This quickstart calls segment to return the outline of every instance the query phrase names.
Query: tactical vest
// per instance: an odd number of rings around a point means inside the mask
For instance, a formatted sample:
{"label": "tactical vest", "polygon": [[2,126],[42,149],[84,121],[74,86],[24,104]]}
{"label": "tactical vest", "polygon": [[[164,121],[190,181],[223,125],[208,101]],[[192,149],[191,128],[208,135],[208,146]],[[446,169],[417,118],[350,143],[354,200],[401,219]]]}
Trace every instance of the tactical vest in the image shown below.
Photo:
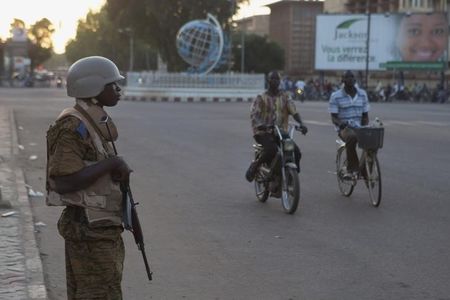
{"label": "tactical vest", "polygon": [[[106,174],[97,179],[93,184],[85,189],[70,193],[60,194],[53,190],[54,182],[48,175],[48,165],[47,168],[47,191],[46,204],[50,206],[65,206],[70,205],[83,207],[90,227],[119,226],[122,224],[122,195],[119,184],[111,180],[110,174]],[[106,133],[106,125],[100,125],[101,118],[108,115],[101,107],[78,99],[75,107],[65,109],[58,117],[57,120],[63,119],[64,117],[73,116],[82,121],[94,143],[98,158],[98,162],[115,154],[114,153],[108,141],[109,133]],[[111,131],[113,140],[117,139],[117,131],[115,125],[109,117],[108,125]],[[84,161],[86,167],[97,162]]]}

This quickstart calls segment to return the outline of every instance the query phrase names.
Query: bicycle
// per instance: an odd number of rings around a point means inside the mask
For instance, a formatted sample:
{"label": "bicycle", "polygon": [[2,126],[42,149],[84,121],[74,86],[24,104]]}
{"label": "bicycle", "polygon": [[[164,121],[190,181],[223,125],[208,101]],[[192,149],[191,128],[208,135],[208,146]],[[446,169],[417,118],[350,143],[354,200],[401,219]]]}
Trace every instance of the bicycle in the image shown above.
{"label": "bicycle", "polygon": [[383,148],[384,131],[384,127],[366,127],[352,128],[356,132],[358,143],[358,147],[363,150],[359,156],[359,164],[358,175],[354,176],[350,179],[344,178],[347,173],[347,161],[345,143],[342,139],[338,138],[336,141],[338,147],[336,157],[336,170],[339,189],[344,196],[349,197],[352,193],[356,185],[358,180],[364,180],[366,186],[369,192],[370,203],[375,207],[380,206],[382,195],[382,185],[380,167],[377,155],[378,149]]}

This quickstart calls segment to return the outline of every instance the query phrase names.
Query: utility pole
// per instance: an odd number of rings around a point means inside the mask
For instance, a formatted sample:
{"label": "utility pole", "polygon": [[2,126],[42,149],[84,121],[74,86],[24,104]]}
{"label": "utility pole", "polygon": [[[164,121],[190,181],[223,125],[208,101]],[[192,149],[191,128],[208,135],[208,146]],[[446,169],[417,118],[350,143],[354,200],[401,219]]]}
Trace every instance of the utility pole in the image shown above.
{"label": "utility pole", "polygon": [[133,71],[134,63],[134,39],[133,34],[130,30],[129,35],[129,40],[130,38],[129,45],[130,56],[129,67],[129,71],[131,72]]}
{"label": "utility pole", "polygon": [[130,28],[128,27],[123,29],[121,28],[117,30],[120,31],[118,32],[127,34],[129,38],[129,72],[132,72],[134,67],[134,41],[133,30]]}
{"label": "utility pole", "polygon": [[365,88],[367,91],[368,87],[369,64],[370,46],[370,40],[371,18],[371,14],[369,4],[370,6],[370,1],[368,0],[366,0],[366,11],[368,16],[367,17],[367,30],[366,49],[366,57],[365,76]]}
{"label": "utility pole", "polygon": [[244,27],[242,27],[241,34],[241,73],[242,75],[245,71],[245,32]]}
{"label": "utility pole", "polygon": [[236,1],[238,0],[229,0],[230,4],[230,16],[231,20],[229,30],[229,36],[228,40],[229,46],[228,68],[228,72],[230,72],[234,60],[233,57],[233,40],[232,42],[233,36],[233,32],[235,29],[235,23],[233,20],[233,15],[235,11],[236,7]]}

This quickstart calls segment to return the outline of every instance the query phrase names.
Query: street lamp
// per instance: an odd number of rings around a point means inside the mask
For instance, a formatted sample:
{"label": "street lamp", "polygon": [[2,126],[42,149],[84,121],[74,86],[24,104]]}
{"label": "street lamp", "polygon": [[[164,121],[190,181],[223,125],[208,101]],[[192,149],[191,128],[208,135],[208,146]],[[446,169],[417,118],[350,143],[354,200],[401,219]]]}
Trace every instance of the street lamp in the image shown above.
{"label": "street lamp", "polygon": [[241,31],[241,74],[243,74],[245,70],[245,35],[244,26]]}
{"label": "street lamp", "polygon": [[370,42],[371,16],[371,14],[369,6],[369,0],[366,0],[366,11],[368,15],[367,30],[366,49],[366,57],[365,76],[365,88],[368,89],[368,78],[369,66]]}
{"label": "street lamp", "polygon": [[[377,3],[369,3],[372,1],[366,0],[366,5],[367,21],[367,29],[366,50],[366,56],[365,77],[365,87],[367,90],[368,86],[369,61],[371,59],[369,58],[370,50],[370,42],[371,20],[371,7],[376,7],[374,8],[382,7],[386,5],[394,4],[398,2],[391,0],[384,0],[380,3],[376,2]],[[384,16],[389,17],[390,12],[387,12]]]}
{"label": "street lamp", "polygon": [[128,35],[129,39],[129,72],[131,72],[133,71],[134,61],[134,41],[133,32],[131,28],[127,27],[128,28],[121,29],[121,28],[117,30],[121,33],[124,33]]}

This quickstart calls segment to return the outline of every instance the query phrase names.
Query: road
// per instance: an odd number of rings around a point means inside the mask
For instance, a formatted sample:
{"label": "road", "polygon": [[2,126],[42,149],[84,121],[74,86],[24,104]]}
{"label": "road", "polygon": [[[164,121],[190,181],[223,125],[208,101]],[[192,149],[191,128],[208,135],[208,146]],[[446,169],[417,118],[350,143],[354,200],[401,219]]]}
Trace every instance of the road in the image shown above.
{"label": "road", "polygon": [[[279,200],[270,199],[265,205],[256,201],[252,184],[245,182],[244,175],[252,156],[248,103],[148,103],[123,101],[116,107],[109,110],[119,129],[118,150],[133,167],[132,186],[135,198],[140,202],[139,212],[154,278],[154,282],[148,283],[139,253],[130,234],[124,233],[127,250],[123,283],[124,299],[409,299],[450,299],[450,240],[448,236],[450,225],[449,181],[450,177],[450,105],[389,103],[372,105],[371,117],[380,116],[386,127],[384,147],[379,154],[383,179],[383,199],[379,208],[370,207],[366,188],[360,183],[349,199],[339,194],[334,172],[335,134],[331,125],[326,102],[297,103],[297,107],[309,128],[308,136],[297,135],[296,140],[302,149],[301,200],[299,210],[294,216],[283,213]],[[0,89],[0,105],[14,107],[20,142],[25,148],[21,153],[19,163],[25,172],[27,182],[36,191],[45,192],[45,130],[63,108],[73,103],[60,89]],[[36,221],[47,224],[36,233],[45,270],[50,299],[65,299],[64,245],[56,230],[60,208],[46,207],[43,197],[30,197]],[[37,155],[38,159],[29,160],[30,155]]]}

